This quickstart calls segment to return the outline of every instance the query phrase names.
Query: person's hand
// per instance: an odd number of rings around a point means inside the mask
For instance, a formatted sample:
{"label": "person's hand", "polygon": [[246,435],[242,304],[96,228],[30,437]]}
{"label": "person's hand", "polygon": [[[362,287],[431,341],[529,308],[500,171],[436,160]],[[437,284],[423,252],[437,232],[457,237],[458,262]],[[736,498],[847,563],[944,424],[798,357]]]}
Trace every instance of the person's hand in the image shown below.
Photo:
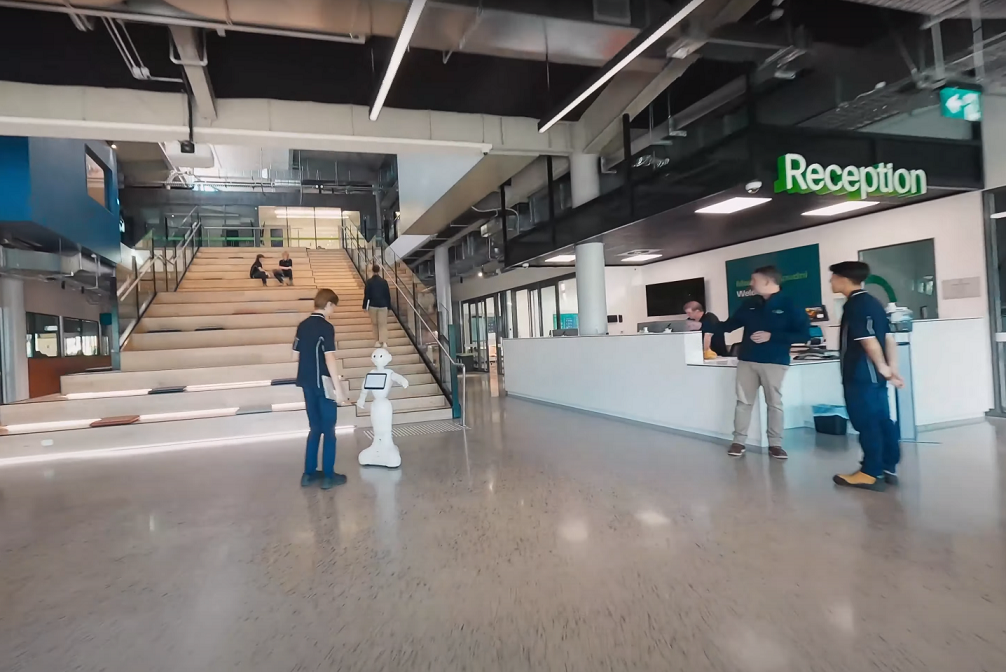
{"label": "person's hand", "polygon": [[712,360],[717,358],[719,356],[713,350],[709,349],[704,351],[704,360]]}
{"label": "person's hand", "polygon": [[763,331],[754,332],[751,336],[751,340],[755,343],[761,344],[769,341],[771,337],[770,332]]}
{"label": "person's hand", "polygon": [[889,366],[885,366],[877,370],[879,374],[886,380],[895,386],[895,388],[900,389],[904,388],[905,382],[898,372],[894,370]]}

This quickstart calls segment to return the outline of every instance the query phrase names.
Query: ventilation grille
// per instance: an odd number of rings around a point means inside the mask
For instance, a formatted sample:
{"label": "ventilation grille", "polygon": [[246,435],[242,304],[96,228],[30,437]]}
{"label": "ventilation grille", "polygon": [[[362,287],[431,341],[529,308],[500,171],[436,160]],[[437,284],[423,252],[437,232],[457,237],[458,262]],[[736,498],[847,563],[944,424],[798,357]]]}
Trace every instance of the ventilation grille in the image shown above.
{"label": "ventilation grille", "polygon": [[620,25],[631,25],[631,17],[630,0],[593,0],[594,16],[594,21]]}

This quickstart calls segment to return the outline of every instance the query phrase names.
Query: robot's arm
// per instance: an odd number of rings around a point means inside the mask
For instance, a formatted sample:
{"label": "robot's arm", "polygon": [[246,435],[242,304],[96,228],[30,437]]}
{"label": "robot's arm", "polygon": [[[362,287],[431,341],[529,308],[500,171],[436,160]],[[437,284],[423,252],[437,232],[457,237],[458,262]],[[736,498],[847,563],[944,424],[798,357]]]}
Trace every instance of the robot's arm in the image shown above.
{"label": "robot's arm", "polygon": [[362,389],[358,400],[356,405],[360,410],[364,410],[366,400],[369,392],[367,389]]}
{"label": "robot's arm", "polygon": [[408,380],[403,376],[397,373],[393,372],[391,374],[392,381],[399,384],[402,388],[408,388],[409,384]]}

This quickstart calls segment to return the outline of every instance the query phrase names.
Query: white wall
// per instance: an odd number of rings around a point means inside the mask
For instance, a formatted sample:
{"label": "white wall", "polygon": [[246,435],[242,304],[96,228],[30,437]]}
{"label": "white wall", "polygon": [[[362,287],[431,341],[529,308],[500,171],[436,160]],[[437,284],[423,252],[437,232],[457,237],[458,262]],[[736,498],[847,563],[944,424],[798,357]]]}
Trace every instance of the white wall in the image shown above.
{"label": "white wall", "polygon": [[[936,269],[939,295],[939,314],[941,318],[985,317],[987,309],[982,202],[980,192],[971,192],[759,240],[641,267],[642,281],[634,280],[620,296],[609,293],[609,313],[620,312],[633,324],[646,320],[644,285],[700,277],[706,278],[707,308],[724,319],[729,314],[725,264],[728,260],[812,244],[819,244],[822,282],[822,297],[835,325],[840,317],[833,309],[835,295],[830,291],[828,266],[841,261],[858,259],[858,251],[916,240],[934,239]],[[942,281],[969,277],[980,277],[981,296],[975,298],[947,300],[942,297]],[[607,269],[623,274],[626,269]]]}
{"label": "white wall", "polygon": [[551,268],[520,268],[497,275],[486,276],[481,278],[475,277],[467,277],[463,283],[456,282],[451,284],[451,294],[453,302],[461,302],[469,299],[478,298],[510,289],[521,287],[561,276],[573,274],[576,270],[571,266]]}

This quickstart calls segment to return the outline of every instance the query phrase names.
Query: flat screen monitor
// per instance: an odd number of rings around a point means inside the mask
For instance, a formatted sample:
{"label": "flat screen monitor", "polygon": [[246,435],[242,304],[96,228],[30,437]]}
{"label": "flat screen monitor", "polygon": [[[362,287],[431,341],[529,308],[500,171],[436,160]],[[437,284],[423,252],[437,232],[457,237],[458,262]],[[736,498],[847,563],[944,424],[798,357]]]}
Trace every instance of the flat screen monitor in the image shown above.
{"label": "flat screen monitor", "polygon": [[686,280],[648,285],[646,287],[647,313],[649,317],[680,315],[684,313],[684,305],[691,301],[697,301],[705,305],[705,287],[704,278],[700,277]]}
{"label": "flat screen monitor", "polygon": [[364,385],[364,389],[369,390],[379,390],[384,389],[388,374],[384,373],[368,373],[365,378]]}

